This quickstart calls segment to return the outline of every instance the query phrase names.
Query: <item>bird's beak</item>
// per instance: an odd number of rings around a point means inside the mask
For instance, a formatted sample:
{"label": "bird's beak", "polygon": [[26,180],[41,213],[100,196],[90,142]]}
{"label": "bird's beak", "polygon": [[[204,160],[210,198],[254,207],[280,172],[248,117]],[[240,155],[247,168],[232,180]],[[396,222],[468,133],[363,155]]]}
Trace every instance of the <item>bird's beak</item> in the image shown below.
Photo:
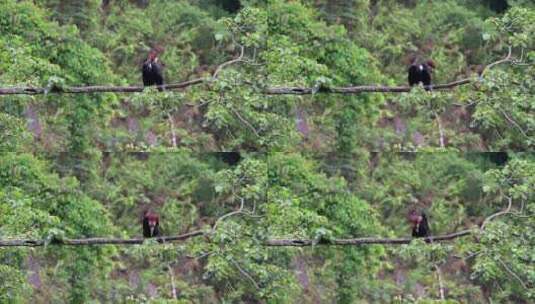
{"label": "bird's beak", "polygon": [[154,226],[151,226],[150,228],[150,232],[151,236],[154,235]]}

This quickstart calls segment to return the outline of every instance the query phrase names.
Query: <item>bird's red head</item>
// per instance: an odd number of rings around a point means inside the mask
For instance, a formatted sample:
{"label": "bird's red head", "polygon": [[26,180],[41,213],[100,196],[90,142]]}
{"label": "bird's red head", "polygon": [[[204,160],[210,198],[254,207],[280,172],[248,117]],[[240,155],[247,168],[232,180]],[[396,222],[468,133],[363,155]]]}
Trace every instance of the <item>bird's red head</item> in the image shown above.
{"label": "bird's red head", "polygon": [[426,64],[430,67],[434,69],[436,66],[434,61],[433,60],[430,60],[426,61]]}
{"label": "bird's red head", "polygon": [[150,228],[153,229],[158,223],[159,225],[159,215],[155,213],[150,211],[146,211],[144,214],[144,220],[146,220]]}
{"label": "bird's red head", "polygon": [[410,211],[408,215],[408,218],[411,223],[417,224],[421,222],[422,221],[422,217],[421,214],[414,209],[410,210]]}
{"label": "bird's red head", "polygon": [[151,50],[148,55],[148,58],[147,59],[151,61],[153,61],[158,57],[158,53],[156,51],[152,50]]}
{"label": "bird's red head", "polygon": [[164,50],[163,47],[159,46],[155,46],[155,47],[151,49],[148,55],[148,59],[152,61],[156,59],[163,51]]}

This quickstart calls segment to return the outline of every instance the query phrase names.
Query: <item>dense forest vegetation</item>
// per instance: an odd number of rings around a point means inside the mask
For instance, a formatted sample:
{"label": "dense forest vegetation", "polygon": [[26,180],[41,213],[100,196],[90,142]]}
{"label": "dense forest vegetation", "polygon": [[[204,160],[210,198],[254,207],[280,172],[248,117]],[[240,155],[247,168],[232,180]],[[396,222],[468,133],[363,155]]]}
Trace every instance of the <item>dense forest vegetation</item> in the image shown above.
{"label": "dense forest vegetation", "polygon": [[[535,302],[535,5],[532,0],[160,0],[0,0],[0,303],[520,303]],[[408,64],[414,55],[434,61],[433,85],[448,84],[444,89],[418,86],[406,89]],[[167,88],[141,87],[141,65],[154,48],[159,50]],[[425,212],[432,237],[411,240],[410,209]],[[176,238],[142,238],[142,215],[149,209],[158,214],[161,235]],[[72,87],[105,86],[87,93],[72,93]]]}

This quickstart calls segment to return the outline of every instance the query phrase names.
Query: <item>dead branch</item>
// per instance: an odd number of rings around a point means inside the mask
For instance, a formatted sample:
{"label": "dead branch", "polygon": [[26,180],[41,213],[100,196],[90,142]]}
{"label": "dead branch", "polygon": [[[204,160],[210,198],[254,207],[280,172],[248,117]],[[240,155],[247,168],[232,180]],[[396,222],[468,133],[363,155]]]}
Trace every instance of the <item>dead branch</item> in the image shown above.
{"label": "dead branch", "polygon": [[171,295],[173,299],[177,299],[177,291],[175,281],[174,271],[170,264],[168,265],[167,266],[168,270],[171,280]]}
{"label": "dead branch", "polygon": [[[58,94],[77,94],[107,92],[118,93],[127,93],[142,92],[145,86],[75,86],[73,87],[55,87],[51,89],[46,87],[16,87],[0,88],[0,95],[34,95],[55,93]],[[409,92],[412,88],[407,86],[393,87],[383,86],[366,85],[362,86],[340,87],[327,88],[322,86],[317,93],[355,94],[362,93],[378,93],[382,92],[387,93],[394,93]],[[302,95],[313,94],[318,89],[311,87],[312,88],[300,87],[267,87],[262,93],[268,95]],[[187,88],[188,87],[208,82],[209,78],[199,78],[178,83],[161,85],[157,87],[168,91]],[[473,79],[463,79],[449,83],[425,87],[434,90],[444,90],[471,83]],[[235,62],[240,61],[235,58]],[[214,73],[215,77],[218,74]]]}
{"label": "dead branch", "polygon": [[[318,242],[312,239],[274,239],[268,240],[263,244],[266,246],[292,246],[299,247],[323,245],[339,245],[344,246],[378,244],[399,245],[404,244],[408,244],[415,239],[411,238],[390,239],[369,237],[362,237],[364,238],[343,239],[322,240]],[[432,236],[421,239],[427,242],[436,242],[452,240],[456,238],[467,236],[472,234],[473,230],[463,230],[455,233],[439,236]]]}
{"label": "dead branch", "polygon": [[[403,86],[393,87],[377,85],[364,85],[362,86],[338,87],[322,87],[318,89],[313,87],[272,87],[264,89],[264,93],[268,95],[305,95],[317,93],[351,94],[368,93],[376,93],[380,92],[387,93],[394,93],[409,92],[412,88],[408,86]],[[424,88],[434,90],[444,90],[471,83],[472,79],[467,78],[465,79],[459,80],[449,83],[436,85],[424,86]]]}
{"label": "dead branch", "polygon": [[226,218],[234,215],[243,213],[244,205],[244,200],[245,199],[241,198],[240,206],[238,210],[230,212],[218,218],[215,222],[212,228],[212,232],[215,232],[218,224]]}
{"label": "dead branch", "polygon": [[217,78],[218,75],[221,70],[225,67],[232,64],[242,61],[244,54],[244,46],[240,46],[240,54],[238,57],[238,58],[225,62],[218,66],[213,74],[212,78],[214,79]]}
{"label": "dead branch", "polygon": [[503,259],[498,258],[498,260],[500,263],[508,273],[516,279],[521,285],[525,290],[527,290],[529,289],[525,282],[513,271],[501,260]]}
{"label": "dead branch", "polygon": [[508,206],[503,210],[493,214],[486,218],[481,225],[480,230],[483,231],[486,225],[493,219],[499,216],[504,215],[511,212],[510,211],[512,206],[512,199],[511,197],[507,197],[508,201]]}
{"label": "dead branch", "polygon": [[435,112],[435,116],[436,118],[437,124],[439,131],[439,140],[440,146],[441,148],[445,148],[445,138],[444,131],[439,114]]}
{"label": "dead branch", "polygon": [[444,285],[443,283],[441,270],[439,265],[437,264],[434,265],[436,271],[438,283],[439,283],[439,292],[440,298],[443,302],[445,300]]}
{"label": "dead branch", "polygon": [[500,108],[499,107],[499,111],[503,114],[507,121],[515,127],[517,128],[517,129],[524,137],[529,138],[530,138],[526,133],[515,120],[512,119],[505,111]]}
{"label": "dead branch", "polygon": [[[45,87],[22,87],[0,88],[0,95],[34,95],[54,93],[61,94],[77,94],[90,93],[107,92],[126,93],[141,92],[144,90],[144,86],[78,86],[76,87],[55,87],[51,88]],[[206,78],[199,78],[178,83],[161,85],[156,87],[166,90],[170,90],[181,89],[206,82]]]}
{"label": "dead branch", "polygon": [[[347,246],[356,245],[368,245],[373,244],[394,245],[409,244],[414,238],[406,238],[392,239],[369,237],[362,237],[364,238],[344,239],[324,240],[317,242],[311,239],[271,239],[267,240],[262,244],[265,246],[296,246],[300,247],[318,245],[343,245]],[[141,244],[147,239],[141,238],[128,239],[106,238],[85,238],[83,239],[70,239],[54,240],[48,243],[44,240],[30,239],[16,239],[0,240],[0,247],[35,247],[47,245],[61,245],[72,246],[95,245],[107,245],[111,244],[120,245],[126,245]],[[173,236],[166,236],[153,239],[161,244],[182,241],[192,238],[206,235],[205,232],[199,230],[184,234]],[[473,234],[472,230],[465,230],[445,235],[422,238],[425,242],[436,242],[452,240],[461,237],[467,236]],[[228,216],[236,214],[236,211],[231,214],[227,214]]]}
{"label": "dead branch", "polygon": [[260,136],[257,130],[253,127],[251,123],[242,117],[239,112],[232,108],[230,108],[231,112],[233,112],[243,124],[245,124],[257,137],[261,137]]}
{"label": "dead branch", "polygon": [[251,275],[241,268],[238,263],[233,260],[235,259],[230,258],[229,261],[238,269],[240,273],[248,279],[256,288],[256,289],[260,289],[260,287],[257,282],[253,279]]}
{"label": "dead branch", "polygon": [[[49,245],[65,245],[72,246],[116,244],[124,245],[141,244],[147,239],[141,238],[126,239],[108,238],[102,238],[98,237],[96,238],[70,239],[53,239],[52,241],[48,242],[44,240],[28,239],[22,239],[0,240],[0,247],[11,247],[16,246],[35,247]],[[174,236],[168,236],[153,238],[159,243],[165,243],[179,241],[183,241],[195,237],[204,235],[204,231],[196,231]]]}
{"label": "dead branch", "polygon": [[[494,62],[484,67],[484,68],[481,73],[481,76],[479,77],[483,77],[486,71],[499,64],[512,61],[511,57],[512,53],[512,47],[510,46],[508,46],[508,53],[505,58],[502,59]],[[522,55],[523,57],[523,54]]]}

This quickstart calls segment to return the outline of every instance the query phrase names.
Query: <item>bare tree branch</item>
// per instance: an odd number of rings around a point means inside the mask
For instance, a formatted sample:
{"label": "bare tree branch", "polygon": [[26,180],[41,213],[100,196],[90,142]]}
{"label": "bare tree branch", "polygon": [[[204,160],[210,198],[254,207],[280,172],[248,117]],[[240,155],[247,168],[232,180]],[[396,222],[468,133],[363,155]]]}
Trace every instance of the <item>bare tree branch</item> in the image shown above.
{"label": "bare tree branch", "polygon": [[[305,95],[317,93],[323,93],[347,94],[370,93],[375,93],[379,92],[388,93],[394,93],[409,92],[412,88],[408,86],[403,86],[393,87],[377,85],[365,85],[361,86],[339,87],[322,87],[318,90],[313,87],[272,87],[264,89],[264,93],[268,95]],[[471,83],[472,79],[468,78],[445,84],[425,86],[426,89],[439,90],[444,90],[454,88],[454,87]]]}
{"label": "bare tree branch", "polygon": [[[395,245],[408,244],[415,239],[411,238],[407,238],[391,239],[368,237],[362,237],[364,238],[344,239],[322,240],[318,241],[311,239],[273,239],[265,241],[264,246],[290,246],[301,247],[319,245],[339,245],[343,246],[377,244],[384,244]],[[455,233],[439,236],[432,236],[421,239],[427,242],[435,242],[451,240],[461,237],[470,235],[474,232],[471,230],[463,230]]]}
{"label": "bare tree branch", "polygon": [[434,265],[436,272],[439,285],[439,292],[440,298],[443,302],[445,299],[444,287],[443,283],[441,270],[439,265],[437,264]]}
{"label": "bare tree branch", "polygon": [[232,64],[242,61],[244,54],[244,46],[240,46],[241,50],[240,49],[240,54],[238,57],[238,58],[228,61],[218,66],[213,74],[212,78],[216,79],[218,75],[221,70],[225,67]]}
{"label": "bare tree branch", "polygon": [[508,267],[506,263],[504,263],[499,257],[498,260],[502,266],[506,269],[507,272],[511,275],[520,283],[523,288],[527,290],[529,289],[525,282],[514,272]]}
{"label": "bare tree branch", "polygon": [[[318,245],[342,245],[346,246],[357,245],[382,244],[394,245],[409,244],[414,238],[406,238],[392,239],[369,237],[347,239],[321,240],[320,242],[310,239],[268,239],[262,244],[265,246],[295,246],[300,247]],[[83,239],[72,239],[54,240],[47,245],[65,245],[72,246],[95,245],[105,245],[109,244],[124,245],[141,244],[147,239],[141,238],[128,239],[106,238],[87,238]],[[45,240],[29,239],[10,239],[6,240],[0,240],[0,247],[34,247],[43,246],[46,244]],[[153,238],[159,243],[164,243],[180,241],[184,241],[193,237],[206,236],[205,232],[198,230],[184,234],[175,236],[168,236]],[[447,241],[473,234],[472,230],[464,230],[462,231],[445,235],[425,237],[421,239],[427,242],[434,242]],[[235,211],[225,215],[226,217],[237,214],[239,212]]]}
{"label": "bare tree branch", "polygon": [[[124,239],[110,238],[102,238],[98,237],[96,238],[70,239],[55,239],[48,243],[44,240],[26,239],[0,240],[0,247],[22,246],[35,247],[49,245],[66,245],[73,246],[94,245],[117,244],[127,245],[136,244],[141,244],[147,239],[143,238]],[[204,231],[196,230],[198,231],[189,232],[184,234],[173,236],[167,236],[154,238],[157,242],[162,243],[177,241],[183,241],[190,238],[204,235]]]}
{"label": "bare tree branch", "polygon": [[257,282],[253,279],[251,275],[249,275],[246,271],[241,268],[237,262],[236,262],[231,258],[228,260],[238,269],[240,273],[246,277],[256,288],[256,289],[260,289],[260,288]]}
{"label": "bare tree branch", "polygon": [[260,137],[259,133],[258,132],[252,125],[252,124],[241,116],[238,111],[237,112],[234,108],[230,108],[231,111],[237,116],[239,120],[243,123],[258,137]]}
{"label": "bare tree branch", "polygon": [[[145,86],[74,86],[72,87],[65,87],[61,88],[57,87],[50,89],[46,87],[16,87],[0,88],[0,95],[35,95],[51,93],[66,94],[75,94],[104,92],[127,93],[142,92]],[[381,92],[388,93],[394,93],[409,92],[412,88],[407,86],[394,87],[375,85],[365,85],[363,86],[339,87],[325,88],[323,87],[319,89],[319,93],[353,94],[364,93],[377,93]],[[302,95],[313,94],[317,88],[295,87],[267,87],[262,93],[268,95]],[[161,85],[156,87],[166,90],[174,90],[181,89],[207,82],[210,78],[199,78],[178,83]],[[438,85],[433,85],[425,88],[436,90],[444,90],[471,83],[473,79],[463,79],[449,83]]]}
{"label": "bare tree branch", "polygon": [[[0,88],[0,95],[35,95],[51,93],[75,94],[86,93],[109,92],[126,93],[141,92],[144,90],[144,86],[80,86],[76,87],[62,87],[64,88],[54,87],[51,89],[47,87],[22,87]],[[199,78],[178,83],[161,85],[156,87],[167,90],[180,89],[206,82],[206,78]]]}
{"label": "bare tree branch", "polygon": [[174,117],[171,112],[168,118],[169,124],[170,124],[171,136],[171,144],[173,148],[176,148],[177,146],[177,138],[176,134],[174,121]]}
{"label": "bare tree branch", "polygon": [[485,66],[481,73],[480,77],[483,77],[486,71],[497,65],[502,63],[509,62],[513,59],[511,59],[512,51],[512,47],[510,46],[508,46],[508,53],[505,58],[502,59]]}
{"label": "bare tree branch", "polygon": [[510,213],[510,212],[512,205],[512,199],[511,197],[507,197],[508,201],[508,206],[503,210],[499,212],[493,214],[486,218],[483,222],[480,229],[482,231],[488,223],[489,222],[493,219],[497,217],[505,214]]}
{"label": "bare tree branch", "polygon": [[445,147],[445,142],[444,138],[445,138],[444,134],[444,130],[441,121],[441,119],[438,113],[434,112],[436,118],[437,124],[439,131],[439,139],[440,147],[443,148]]}
{"label": "bare tree branch", "polygon": [[517,128],[522,135],[527,138],[530,138],[526,133],[515,120],[512,119],[505,111],[500,108],[499,111],[503,114],[507,121]]}
{"label": "bare tree branch", "polygon": [[171,295],[173,299],[177,299],[177,293],[175,281],[174,271],[170,264],[169,266],[168,264],[168,270],[171,280]]}
{"label": "bare tree branch", "polygon": [[228,217],[238,214],[240,214],[243,212],[244,204],[244,200],[242,197],[239,209],[226,214],[218,218],[215,222],[212,228],[212,232],[215,232],[218,224],[223,220]]}

